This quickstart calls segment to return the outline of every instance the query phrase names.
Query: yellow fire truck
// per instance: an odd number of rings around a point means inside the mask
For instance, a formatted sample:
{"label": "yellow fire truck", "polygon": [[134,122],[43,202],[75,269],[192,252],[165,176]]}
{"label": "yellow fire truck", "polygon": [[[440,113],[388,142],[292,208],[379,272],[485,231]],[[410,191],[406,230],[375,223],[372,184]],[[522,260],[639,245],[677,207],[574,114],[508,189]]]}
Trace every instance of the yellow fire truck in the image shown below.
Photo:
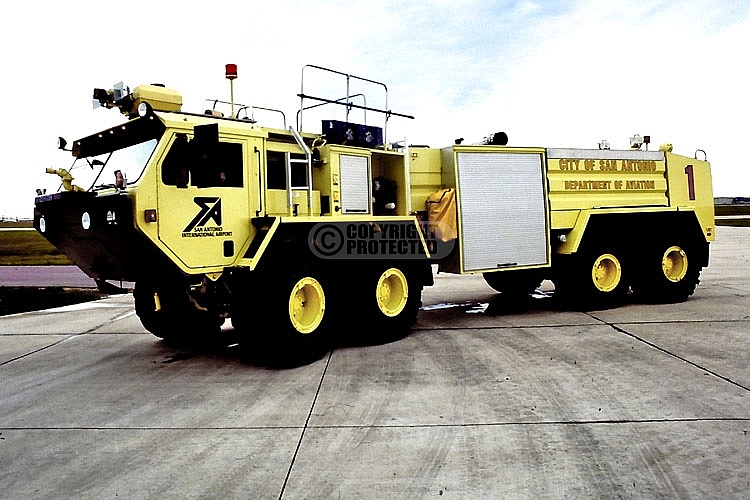
{"label": "yellow fire truck", "polygon": [[[234,103],[215,100],[201,113],[184,112],[180,93],[157,84],[94,90],[94,104],[120,110],[127,118],[120,124],[59,147],[75,157],[70,169],[46,169],[62,179],[60,190],[35,198],[34,227],[100,284],[113,279],[134,282],[135,310],[145,328],[160,338],[175,339],[214,334],[228,317],[243,338],[271,338],[299,352],[313,351],[331,332],[348,325],[349,336],[381,331],[403,336],[417,320],[423,287],[432,285],[435,264],[439,272],[483,275],[489,286],[509,297],[532,293],[544,279],[554,282],[556,296],[579,308],[612,307],[626,299],[668,302],[682,301],[692,294],[709,259],[709,242],[714,241],[714,218],[710,166],[702,149],[692,157],[674,154],[669,143],[649,151],[650,137],[633,136],[630,149],[614,150],[604,141],[595,149],[577,149],[509,146],[506,134],[497,132],[472,145],[459,140],[440,149],[387,141],[389,119],[413,117],[388,110],[385,84],[310,64],[303,68],[297,126],[287,126],[284,112]],[[321,97],[308,93],[306,71],[344,79],[345,97]],[[318,132],[302,132],[302,115],[318,107],[346,111],[342,120],[321,120]],[[372,84],[386,95],[384,108],[360,103],[349,89],[353,82]],[[355,111],[384,117],[383,127],[354,122],[348,115]],[[254,118],[263,111],[277,123],[271,127]],[[227,65],[226,77],[234,84],[236,65]],[[90,185],[80,185],[85,175],[93,176]],[[219,112],[218,105],[229,106],[230,112]]]}

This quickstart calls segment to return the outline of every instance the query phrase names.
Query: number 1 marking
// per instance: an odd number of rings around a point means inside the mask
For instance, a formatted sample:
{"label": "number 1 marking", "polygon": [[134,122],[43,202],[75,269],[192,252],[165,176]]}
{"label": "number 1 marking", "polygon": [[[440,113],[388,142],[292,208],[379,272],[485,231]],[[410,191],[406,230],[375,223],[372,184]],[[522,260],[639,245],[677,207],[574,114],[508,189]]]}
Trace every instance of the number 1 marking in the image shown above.
{"label": "number 1 marking", "polygon": [[694,202],[696,198],[695,195],[695,186],[694,173],[694,169],[693,165],[687,165],[684,170],[686,175],[687,175],[688,185],[689,199]]}

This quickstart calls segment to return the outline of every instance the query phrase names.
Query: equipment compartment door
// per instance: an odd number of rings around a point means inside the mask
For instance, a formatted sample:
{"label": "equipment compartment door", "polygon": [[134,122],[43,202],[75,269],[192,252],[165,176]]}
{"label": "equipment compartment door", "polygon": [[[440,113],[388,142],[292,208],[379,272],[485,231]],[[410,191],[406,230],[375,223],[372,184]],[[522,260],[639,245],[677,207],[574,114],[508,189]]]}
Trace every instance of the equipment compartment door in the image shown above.
{"label": "equipment compartment door", "polygon": [[355,213],[361,214],[370,212],[371,198],[370,183],[371,185],[370,162],[370,158],[366,156],[345,155],[341,154],[340,160],[341,198],[342,211],[344,214]]}
{"label": "equipment compartment door", "polygon": [[529,266],[534,267],[549,265],[550,259],[548,221],[542,154],[523,152],[458,152],[456,158],[456,174],[459,197],[459,231],[461,250],[461,272],[489,271],[504,268]]}

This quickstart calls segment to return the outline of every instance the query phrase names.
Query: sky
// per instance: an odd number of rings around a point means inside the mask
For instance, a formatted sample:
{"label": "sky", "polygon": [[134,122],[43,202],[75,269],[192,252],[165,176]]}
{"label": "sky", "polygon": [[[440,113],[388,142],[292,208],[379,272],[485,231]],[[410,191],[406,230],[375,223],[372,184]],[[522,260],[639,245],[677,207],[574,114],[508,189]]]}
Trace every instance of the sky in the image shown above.
{"label": "sky", "polygon": [[[237,64],[239,77],[233,82],[235,102],[283,111],[292,126],[300,106],[299,91],[325,97],[346,96],[346,78],[304,67],[314,65],[382,83],[385,87],[351,79],[350,94],[365,93],[367,105],[413,116],[414,120],[394,117],[387,122],[387,139],[444,148],[460,137],[467,143],[478,142],[491,133],[504,130],[513,146],[597,148],[600,141],[607,140],[613,149],[627,149],[633,134],[651,135],[651,149],[671,142],[675,153],[691,156],[703,149],[712,165],[714,196],[750,196],[750,162],[744,150],[748,132],[750,73],[746,52],[750,44],[750,4],[744,0],[631,1],[627,0],[519,1],[444,0],[407,2],[387,0],[236,2],[216,0],[209,3],[166,1],[99,2],[74,0],[43,4],[24,2],[7,8],[0,40],[3,73],[0,84],[5,119],[0,138],[3,154],[0,163],[0,217],[32,217],[36,187],[54,191],[60,183],[44,169],[71,167],[73,156],[56,148],[58,135],[71,142],[124,120],[117,110],[92,109],[93,88],[111,88],[120,81],[132,88],[143,83],[161,83],[182,93],[185,111],[203,112],[205,99],[230,100],[230,86],[224,76],[225,64]],[[320,132],[320,118],[344,120],[344,108],[328,108],[326,117],[303,114],[303,131]],[[353,115],[350,120],[381,126],[381,114]],[[279,126],[278,116],[257,115],[272,126]]]}

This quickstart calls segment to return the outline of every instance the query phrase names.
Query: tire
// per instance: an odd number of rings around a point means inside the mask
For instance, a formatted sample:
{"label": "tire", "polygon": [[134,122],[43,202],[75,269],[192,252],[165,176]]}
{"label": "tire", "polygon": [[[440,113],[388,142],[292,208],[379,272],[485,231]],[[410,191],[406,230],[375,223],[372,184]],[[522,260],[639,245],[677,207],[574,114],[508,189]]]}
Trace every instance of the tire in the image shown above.
{"label": "tire", "polygon": [[329,282],[316,272],[304,271],[275,277],[275,281],[258,311],[260,324],[265,331],[260,334],[264,337],[261,342],[272,349],[274,355],[283,357],[285,363],[295,364],[306,363],[319,359],[329,347],[330,329],[330,315],[327,310],[328,304],[327,291],[330,287]]}
{"label": "tire", "polygon": [[255,280],[256,273],[246,272],[233,275],[231,285],[230,316],[233,329],[240,335],[241,339],[246,340],[254,334],[254,328],[257,324],[261,324],[262,315],[258,298],[259,291],[264,290],[263,285],[263,280]]}
{"label": "tire", "polygon": [[534,292],[539,286],[543,280],[540,274],[534,271],[523,271],[504,271],[483,273],[483,277],[486,283],[496,291],[505,295],[519,298],[528,296]]}
{"label": "tire", "polygon": [[577,309],[586,310],[616,307],[622,304],[625,300],[629,287],[627,279],[627,266],[622,265],[626,260],[623,252],[615,248],[598,247],[588,251],[584,250],[560,263],[563,267],[557,270],[557,278],[555,284],[555,295],[567,305]]}
{"label": "tire", "polygon": [[675,238],[666,238],[657,243],[652,250],[647,253],[646,259],[642,264],[642,270],[634,287],[635,293],[646,302],[655,303],[675,303],[684,301],[693,294],[700,280],[701,265],[697,264],[699,260],[694,246]]}
{"label": "tire", "polygon": [[135,286],[134,293],[135,310],[142,324],[149,332],[158,337],[170,341],[193,341],[218,332],[222,320],[214,314],[197,308],[190,296],[187,288],[163,284],[158,285],[145,281],[138,281]]}
{"label": "tire", "polygon": [[410,268],[399,263],[385,263],[375,266],[365,275],[365,287],[362,293],[362,305],[364,311],[361,331],[365,332],[365,339],[370,342],[388,342],[398,340],[407,336],[412,326],[416,323],[422,303],[422,295],[423,285],[415,276],[415,272]]}

